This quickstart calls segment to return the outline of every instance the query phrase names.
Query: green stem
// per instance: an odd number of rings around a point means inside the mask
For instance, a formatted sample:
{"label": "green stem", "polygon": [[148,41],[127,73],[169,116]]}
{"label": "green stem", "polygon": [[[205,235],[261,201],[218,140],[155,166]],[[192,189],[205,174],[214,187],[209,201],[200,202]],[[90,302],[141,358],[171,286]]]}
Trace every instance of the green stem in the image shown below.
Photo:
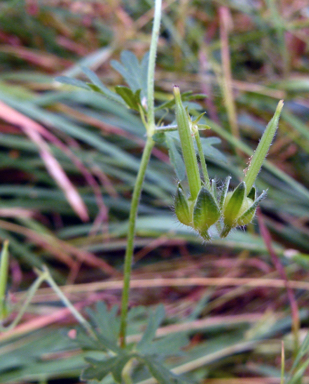
{"label": "green stem", "polygon": [[195,138],[198,150],[201,166],[204,179],[206,186],[209,191],[211,191],[210,179],[209,178],[207,167],[204,154],[200,137],[199,132],[197,129],[195,133]]}
{"label": "green stem", "polygon": [[14,321],[9,325],[5,327],[0,324],[0,331],[2,332],[9,331],[13,329],[14,329],[21,319],[23,315],[26,311],[33,297],[40,286],[45,279],[45,274],[44,276],[40,275],[31,286],[27,293],[27,295],[25,301],[17,315]]}
{"label": "green stem", "polygon": [[154,100],[154,87],[155,67],[157,48],[158,41],[160,28],[162,0],[155,0],[155,9],[153,26],[149,57],[148,73],[147,84],[147,105],[148,109],[147,113],[148,121],[148,130],[147,134],[151,138],[155,130],[155,123]]}
{"label": "green stem", "polygon": [[76,319],[85,329],[92,337],[96,338],[96,337],[89,322],[77,311],[73,305],[67,298],[55,282],[46,267],[45,269],[44,267],[43,272],[39,271],[38,272],[39,274],[44,276],[44,279],[50,286],[61,300],[65,306],[69,309],[72,314]]}
{"label": "green stem", "polygon": [[154,144],[154,142],[151,137],[148,137],[144,149],[139,170],[136,181],[133,193],[130,212],[129,221],[128,233],[127,240],[127,245],[125,257],[124,276],[124,282],[122,295],[121,310],[120,340],[122,348],[126,345],[125,336],[126,338],[127,318],[128,306],[130,285],[131,271],[132,262],[133,258],[135,230],[136,220],[139,202],[141,194],[144,177]]}
{"label": "green stem", "polygon": [[8,248],[9,244],[8,240],[5,240],[3,244],[2,253],[1,251],[0,268],[0,322],[6,315],[6,292],[8,276],[9,262],[9,255]]}
{"label": "green stem", "polygon": [[155,119],[154,96],[154,87],[155,67],[157,47],[159,35],[161,16],[161,12],[162,0],[155,0],[155,5],[154,20],[150,48],[148,69],[147,88],[147,125],[145,125],[147,132],[147,140],[144,148],[139,171],[137,177],[132,197],[127,238],[127,246],[125,255],[124,276],[124,281],[121,305],[121,318],[119,338],[122,347],[126,347],[126,341],[127,319],[131,275],[134,247],[134,243],[136,220],[139,202],[142,190],[142,187],[146,171],[154,144],[152,137],[155,132]]}

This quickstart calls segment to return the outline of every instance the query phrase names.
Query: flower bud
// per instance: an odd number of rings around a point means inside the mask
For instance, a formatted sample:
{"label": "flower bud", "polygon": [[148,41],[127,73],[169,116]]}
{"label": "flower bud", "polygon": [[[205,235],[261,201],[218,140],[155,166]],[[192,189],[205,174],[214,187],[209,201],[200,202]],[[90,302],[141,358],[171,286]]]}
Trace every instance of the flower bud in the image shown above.
{"label": "flower bud", "polygon": [[189,205],[186,197],[179,183],[177,190],[174,202],[175,210],[176,215],[179,221],[183,224],[189,226],[192,224],[192,216],[190,213]]}
{"label": "flower bud", "polygon": [[200,234],[204,238],[208,240],[210,239],[208,232],[209,227],[214,224],[219,220],[220,216],[220,211],[216,201],[210,191],[203,187],[202,187],[198,195],[194,206],[193,213],[193,223],[194,227]]}

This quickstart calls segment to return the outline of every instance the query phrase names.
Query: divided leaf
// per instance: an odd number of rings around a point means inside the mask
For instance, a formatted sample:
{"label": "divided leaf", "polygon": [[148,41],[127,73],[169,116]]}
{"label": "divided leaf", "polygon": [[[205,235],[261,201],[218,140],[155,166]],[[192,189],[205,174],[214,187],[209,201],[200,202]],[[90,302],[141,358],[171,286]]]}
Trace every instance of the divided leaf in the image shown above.
{"label": "divided leaf", "polygon": [[124,367],[127,363],[132,357],[132,356],[128,354],[123,353],[113,357],[109,358],[105,360],[99,360],[87,357],[85,359],[90,365],[82,372],[81,379],[84,380],[96,380],[100,381],[104,379],[109,373],[112,373],[114,380],[118,383],[122,383],[122,372]]}
{"label": "divided leaf", "polygon": [[186,383],[189,381],[184,378],[177,375],[172,372],[159,362],[155,359],[146,357],[143,357],[144,362],[152,376],[156,379],[158,383],[163,384],[181,384]]}
{"label": "divided leaf", "polygon": [[74,78],[63,76],[56,77],[55,80],[61,83],[66,84],[87,90],[96,92],[101,94],[107,98],[118,103],[122,105],[126,105],[120,96],[110,90],[103,84],[95,73],[86,67],[81,67],[82,70],[91,82],[90,83],[86,83],[80,80]]}
{"label": "divided leaf", "polygon": [[139,343],[137,345],[137,350],[142,352],[144,349],[155,337],[156,332],[158,328],[162,322],[165,316],[165,311],[164,307],[161,303],[156,309],[154,313],[150,317],[148,322],[147,327],[143,336]]}
{"label": "divided leaf", "polygon": [[59,76],[55,78],[56,81],[61,83],[73,86],[84,89],[89,90],[91,90],[91,88],[84,82],[80,80],[73,78],[65,76]]}
{"label": "divided leaf", "polygon": [[201,138],[201,141],[203,150],[205,157],[213,160],[225,163],[227,163],[227,159],[225,155],[220,151],[212,145],[217,144],[221,143],[221,139],[214,137],[211,137],[207,138]]}
{"label": "divided leaf", "polygon": [[111,62],[112,67],[121,74],[133,92],[134,93],[139,90],[141,90],[142,97],[146,97],[147,93],[147,79],[148,67],[149,53],[146,53],[140,63],[138,59],[133,52],[126,51],[122,51],[120,56],[121,62],[113,60]]}

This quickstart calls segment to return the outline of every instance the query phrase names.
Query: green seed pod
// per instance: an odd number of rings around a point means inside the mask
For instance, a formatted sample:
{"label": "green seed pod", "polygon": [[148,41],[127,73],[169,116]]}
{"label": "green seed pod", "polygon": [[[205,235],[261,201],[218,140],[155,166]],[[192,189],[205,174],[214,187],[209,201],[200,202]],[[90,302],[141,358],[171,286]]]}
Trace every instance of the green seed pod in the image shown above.
{"label": "green seed pod", "polygon": [[208,240],[209,240],[208,230],[210,226],[216,223],[220,217],[220,211],[218,206],[213,196],[210,191],[203,187],[202,187],[199,193],[194,206],[193,213],[193,224],[195,229],[199,232],[201,236]]}
{"label": "green seed pod", "polygon": [[233,227],[237,225],[237,220],[241,214],[241,211],[244,203],[244,208],[242,212],[245,212],[249,206],[245,198],[246,196],[246,186],[244,182],[243,182],[238,185],[238,187],[232,192],[227,193],[224,203],[223,208],[223,216],[224,224],[229,227]]}
{"label": "green seed pod", "polygon": [[194,146],[192,135],[190,128],[190,123],[188,115],[182,103],[179,87],[174,85],[175,106],[176,116],[176,120],[181,144],[182,152],[187,174],[191,197],[195,200],[201,187],[201,183],[197,159],[195,151]]}
{"label": "green seed pod", "polygon": [[192,224],[192,216],[190,213],[189,205],[186,197],[180,185],[178,185],[178,186],[174,202],[175,210],[176,215],[179,221],[183,224],[189,226]]}

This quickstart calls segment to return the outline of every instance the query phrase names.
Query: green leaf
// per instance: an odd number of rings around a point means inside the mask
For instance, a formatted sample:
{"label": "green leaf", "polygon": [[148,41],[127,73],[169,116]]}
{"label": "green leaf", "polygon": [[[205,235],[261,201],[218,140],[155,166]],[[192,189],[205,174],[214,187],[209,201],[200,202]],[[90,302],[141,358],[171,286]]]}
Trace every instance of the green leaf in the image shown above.
{"label": "green leaf", "polygon": [[210,137],[208,138],[201,138],[201,141],[204,154],[206,158],[224,163],[227,163],[227,159],[225,155],[220,151],[216,148],[213,147],[214,144],[218,144],[221,143],[221,139],[214,137]]}
{"label": "green leaf", "polygon": [[120,55],[121,63],[112,59],[111,63],[112,67],[121,74],[133,92],[134,93],[140,89],[141,89],[142,97],[146,97],[147,93],[147,79],[148,67],[149,53],[146,53],[140,63],[136,56],[132,52],[124,50]]}
{"label": "green leaf", "polygon": [[117,102],[123,105],[124,105],[124,103],[121,97],[115,93],[113,92],[104,85],[96,74],[88,68],[86,67],[81,67],[81,68],[84,73],[89,79],[92,83],[87,83],[87,86],[91,88],[94,92],[96,92],[100,93],[109,99]]}
{"label": "green leaf", "polygon": [[99,341],[92,338],[82,330],[78,329],[77,332],[76,337],[74,340],[82,350],[99,350],[106,351],[106,347],[102,345]]}
{"label": "green leaf", "polygon": [[169,155],[171,163],[173,166],[175,170],[176,175],[179,181],[183,181],[185,178],[185,173],[186,171],[184,162],[176,146],[176,141],[171,135],[167,134],[165,134],[165,141],[168,148]]}
{"label": "green leaf", "polygon": [[90,365],[82,372],[81,376],[81,380],[90,380],[95,379],[99,381],[100,381],[110,373],[113,369],[117,363],[117,362],[119,358],[118,356],[116,357],[112,357],[106,360],[98,360],[90,358],[85,358],[85,359]]}
{"label": "green leaf", "polygon": [[151,343],[148,347],[145,355],[156,355],[160,357],[171,356],[182,354],[181,348],[185,347],[188,343],[188,337],[184,334],[178,334],[176,338],[174,335],[167,336]]}
{"label": "green leaf", "polygon": [[118,307],[114,306],[109,312],[106,305],[104,302],[98,302],[96,306],[96,312],[90,309],[87,309],[88,314],[90,315],[91,319],[95,324],[100,331],[105,337],[116,345],[117,345],[118,341],[118,337],[120,324],[120,320],[118,316],[117,317]]}
{"label": "green leaf", "polygon": [[63,84],[72,85],[70,86],[78,87],[83,89],[90,90],[90,88],[86,83],[82,81],[77,79],[64,76],[60,76],[55,78],[55,81],[59,82]]}
{"label": "green leaf", "polygon": [[115,89],[118,95],[122,98],[129,108],[139,111],[139,105],[141,104],[140,99],[140,95],[141,89],[137,90],[134,94],[133,92],[130,88],[123,86],[116,86]]}
{"label": "green leaf", "polygon": [[143,350],[155,337],[156,331],[162,322],[165,316],[165,311],[164,307],[161,303],[156,309],[154,313],[150,317],[145,332],[142,337],[136,348],[139,351],[143,351]]}
{"label": "green leaf", "polygon": [[175,374],[169,370],[154,358],[149,358],[145,356],[146,357],[143,357],[144,362],[152,376],[156,379],[158,383],[163,384],[178,384],[187,382],[187,380],[186,379]]}
{"label": "green leaf", "polygon": [[113,375],[114,380],[118,383],[122,383],[122,373],[125,366],[131,358],[132,359],[135,355],[130,353],[122,352],[116,356],[111,357],[106,359],[97,359],[89,357],[85,357],[85,361],[90,364],[82,373],[81,378],[84,380],[88,380],[95,379],[100,381],[101,380],[110,373]]}

